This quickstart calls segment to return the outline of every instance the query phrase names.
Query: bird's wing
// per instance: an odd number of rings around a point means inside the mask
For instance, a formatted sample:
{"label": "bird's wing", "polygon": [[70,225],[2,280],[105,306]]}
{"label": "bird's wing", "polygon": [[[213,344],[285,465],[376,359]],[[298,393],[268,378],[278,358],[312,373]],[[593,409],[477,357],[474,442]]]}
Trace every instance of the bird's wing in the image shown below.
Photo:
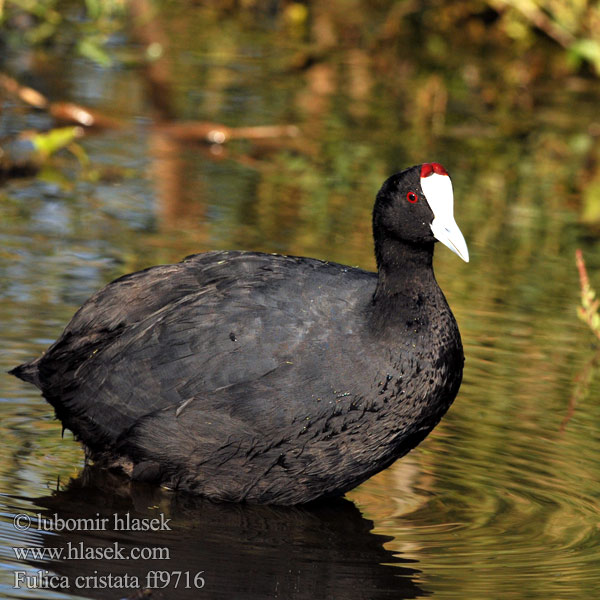
{"label": "bird's wing", "polygon": [[100,292],[81,308],[62,336],[46,354],[40,365],[44,393],[55,407],[60,419],[91,447],[110,444],[143,417],[165,409],[181,411],[193,401],[196,412],[216,413],[254,429],[278,427],[301,414],[301,404],[308,398],[346,393],[335,384],[335,365],[328,366],[326,362],[344,360],[340,346],[355,335],[353,319],[349,318],[372,291],[374,275],[357,270],[312,260],[243,253],[211,253],[190,258],[177,265],[156,268],[115,281]]}

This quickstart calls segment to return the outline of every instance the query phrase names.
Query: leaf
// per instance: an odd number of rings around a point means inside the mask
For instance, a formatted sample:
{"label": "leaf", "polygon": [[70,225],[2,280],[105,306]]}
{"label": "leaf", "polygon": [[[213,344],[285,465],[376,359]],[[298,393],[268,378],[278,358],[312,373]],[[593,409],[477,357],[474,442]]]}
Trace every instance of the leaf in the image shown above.
{"label": "leaf", "polygon": [[600,64],[600,44],[596,39],[584,38],[578,40],[571,45],[570,50],[585,59],[596,64]]}
{"label": "leaf", "polygon": [[586,60],[592,64],[593,64],[597,71],[600,72],[600,43],[594,39],[585,38],[575,41],[569,48],[572,58],[582,60]]}
{"label": "leaf", "polygon": [[86,58],[104,67],[108,67],[112,65],[112,60],[108,53],[103,49],[98,41],[92,38],[85,38],[77,44],[77,49],[80,54]]}
{"label": "leaf", "polygon": [[30,141],[42,158],[46,158],[62,148],[68,145],[83,134],[81,127],[66,127],[51,130],[43,133],[37,133],[31,137]]}
{"label": "leaf", "polygon": [[600,306],[600,300],[596,298],[596,294],[594,290],[590,285],[585,264],[581,250],[577,248],[576,253],[576,263],[579,271],[581,290],[581,305],[577,307],[577,316],[586,323],[598,338],[600,338],[600,314],[598,310]]}
{"label": "leaf", "polygon": [[102,8],[101,4],[99,0],[87,0],[85,1],[88,17],[93,20],[97,20],[101,16],[102,12]]}
{"label": "leaf", "polygon": [[587,223],[600,223],[600,177],[597,176],[585,186],[582,194],[583,206],[582,220]]}
{"label": "leaf", "polygon": [[84,148],[80,144],[74,143],[69,145],[68,149],[77,159],[79,163],[82,167],[89,167],[91,161],[90,160]]}

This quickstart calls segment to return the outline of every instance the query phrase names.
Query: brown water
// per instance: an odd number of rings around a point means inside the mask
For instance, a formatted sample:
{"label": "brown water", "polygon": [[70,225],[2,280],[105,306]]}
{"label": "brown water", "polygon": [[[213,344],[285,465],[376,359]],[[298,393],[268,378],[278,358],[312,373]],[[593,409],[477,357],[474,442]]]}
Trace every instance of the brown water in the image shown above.
{"label": "brown water", "polygon": [[[515,59],[504,63],[492,52],[485,59],[466,46],[418,57],[408,50],[395,62],[348,45],[308,70],[289,68],[301,44],[272,20],[259,24],[198,9],[188,14],[167,13],[178,114],[181,118],[218,121],[232,126],[295,123],[301,132],[297,138],[256,142],[236,141],[224,147],[176,144],[152,127],[140,69],[96,67],[83,60],[37,53],[11,55],[3,60],[16,76],[32,73],[32,82],[52,96],[82,102],[123,120],[124,128],[87,137],[81,143],[90,161],[83,167],[71,153],[60,154],[38,177],[10,180],[0,186],[0,371],[37,355],[56,337],[79,304],[114,276],[209,249],[241,248],[314,256],[373,269],[370,216],[374,194],[387,174],[426,160],[442,162],[453,175],[457,220],[469,245],[472,261],[466,265],[443,247],[437,248],[436,273],[459,322],[467,355],[464,382],[454,406],[432,435],[411,454],[348,495],[349,500],[316,509],[278,509],[215,505],[104,479],[103,473],[82,473],[83,454],[33,387],[0,374],[0,487],[3,507],[0,518],[0,595],[17,598],[125,597],[133,591],[103,587],[97,577],[108,574],[146,577],[150,570],[202,574],[203,590],[168,586],[151,597],[264,598],[593,598],[600,587],[600,403],[595,336],[575,317],[579,291],[573,251],[582,247],[593,284],[600,289],[600,247],[596,228],[583,223],[586,202],[594,199],[600,124],[597,81],[568,76],[558,85],[548,78],[522,83]],[[99,548],[116,540],[125,547],[168,547],[170,560],[37,560],[17,558],[14,546],[66,547],[69,542]],[[38,531],[36,517],[97,518],[129,514],[142,518],[171,517],[172,531]],[[61,591],[14,589],[15,571],[42,571],[69,578],[72,588]],[[45,118],[5,101],[0,125],[3,134],[34,126]],[[30,530],[17,531],[12,520],[20,513],[34,517]],[[78,575],[93,577],[75,587]],[[115,53],[131,49],[115,42]]]}

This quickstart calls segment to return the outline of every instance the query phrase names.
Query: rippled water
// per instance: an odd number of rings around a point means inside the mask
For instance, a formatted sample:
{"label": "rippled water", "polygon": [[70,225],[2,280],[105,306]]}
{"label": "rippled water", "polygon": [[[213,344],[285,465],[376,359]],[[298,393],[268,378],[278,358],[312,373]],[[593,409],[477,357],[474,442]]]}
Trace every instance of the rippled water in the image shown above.
{"label": "rippled water", "polygon": [[[0,375],[1,594],[7,597],[126,597],[131,591],[102,588],[98,579],[65,591],[13,589],[15,571],[48,571],[75,581],[78,576],[100,577],[108,573],[144,577],[152,569],[202,573],[206,598],[540,598],[593,598],[600,586],[600,419],[598,361],[593,335],[577,320],[578,282],[573,250],[582,246],[593,282],[600,289],[600,247],[596,234],[579,221],[576,164],[582,136],[598,116],[594,95],[555,91],[537,108],[533,132],[524,137],[517,126],[507,129],[499,116],[463,115],[463,119],[490,119],[493,135],[454,129],[450,113],[445,135],[432,140],[403,123],[410,135],[390,135],[387,123],[396,108],[385,94],[361,105],[368,117],[352,112],[352,98],[307,97],[302,77],[282,77],[278,60],[260,44],[219,57],[208,49],[180,60],[199,69],[186,83],[185,110],[193,116],[244,125],[296,121],[304,128],[300,139],[282,147],[239,143],[224,149],[188,146],[165,149],[163,140],[144,119],[138,90],[127,72],[85,69],[81,62],[46,76],[46,86],[58,87],[52,77],[66,77],[74,99],[89,102],[128,121],[130,130],[106,132],[81,141],[95,171],[83,175],[75,159],[64,156],[56,167],[37,178],[7,181],[0,190],[0,300],[1,372],[38,354],[57,336],[78,305],[110,278],[148,265],[177,260],[189,253],[217,248],[244,248],[314,256],[373,268],[369,215],[377,185],[394,169],[437,158],[454,174],[457,219],[468,241],[472,259],[467,266],[442,247],[437,250],[436,273],[459,322],[467,355],[464,382],[454,406],[432,435],[411,454],[348,495],[348,500],[317,508],[281,509],[215,505],[129,484],[83,468],[83,453],[68,431],[61,440],[61,427],[35,389],[6,375]],[[72,560],[22,560],[15,557],[14,546],[63,547],[81,542],[90,547],[108,547],[116,539],[126,547],[167,547],[170,561]],[[128,514],[142,518],[171,517],[172,532],[36,531],[36,517],[91,518]],[[151,597],[199,597],[197,590],[171,587]],[[19,514],[32,515],[34,527],[19,532],[12,521]],[[14,113],[12,122],[25,129],[29,117]],[[331,103],[317,116],[315,98]],[[293,146],[314,148],[307,156]]]}

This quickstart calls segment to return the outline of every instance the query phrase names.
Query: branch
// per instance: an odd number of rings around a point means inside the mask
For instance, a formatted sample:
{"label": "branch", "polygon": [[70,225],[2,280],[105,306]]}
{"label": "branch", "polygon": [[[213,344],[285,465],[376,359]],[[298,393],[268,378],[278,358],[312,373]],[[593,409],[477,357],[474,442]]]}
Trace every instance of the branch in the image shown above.
{"label": "branch", "polygon": [[265,139],[287,137],[295,137],[299,135],[299,128],[294,125],[253,126],[233,128],[218,123],[204,122],[185,122],[162,122],[156,125],[160,131],[170,135],[180,141],[197,141],[214,144],[222,144],[235,139]]}
{"label": "branch", "polygon": [[89,129],[114,129],[122,127],[122,123],[99,112],[77,104],[68,102],[50,102],[43,94],[29,87],[20,85],[14,78],[0,72],[0,88],[13,96],[17,97],[30,106],[40,110],[46,110],[58,121],[64,124],[73,124]]}

